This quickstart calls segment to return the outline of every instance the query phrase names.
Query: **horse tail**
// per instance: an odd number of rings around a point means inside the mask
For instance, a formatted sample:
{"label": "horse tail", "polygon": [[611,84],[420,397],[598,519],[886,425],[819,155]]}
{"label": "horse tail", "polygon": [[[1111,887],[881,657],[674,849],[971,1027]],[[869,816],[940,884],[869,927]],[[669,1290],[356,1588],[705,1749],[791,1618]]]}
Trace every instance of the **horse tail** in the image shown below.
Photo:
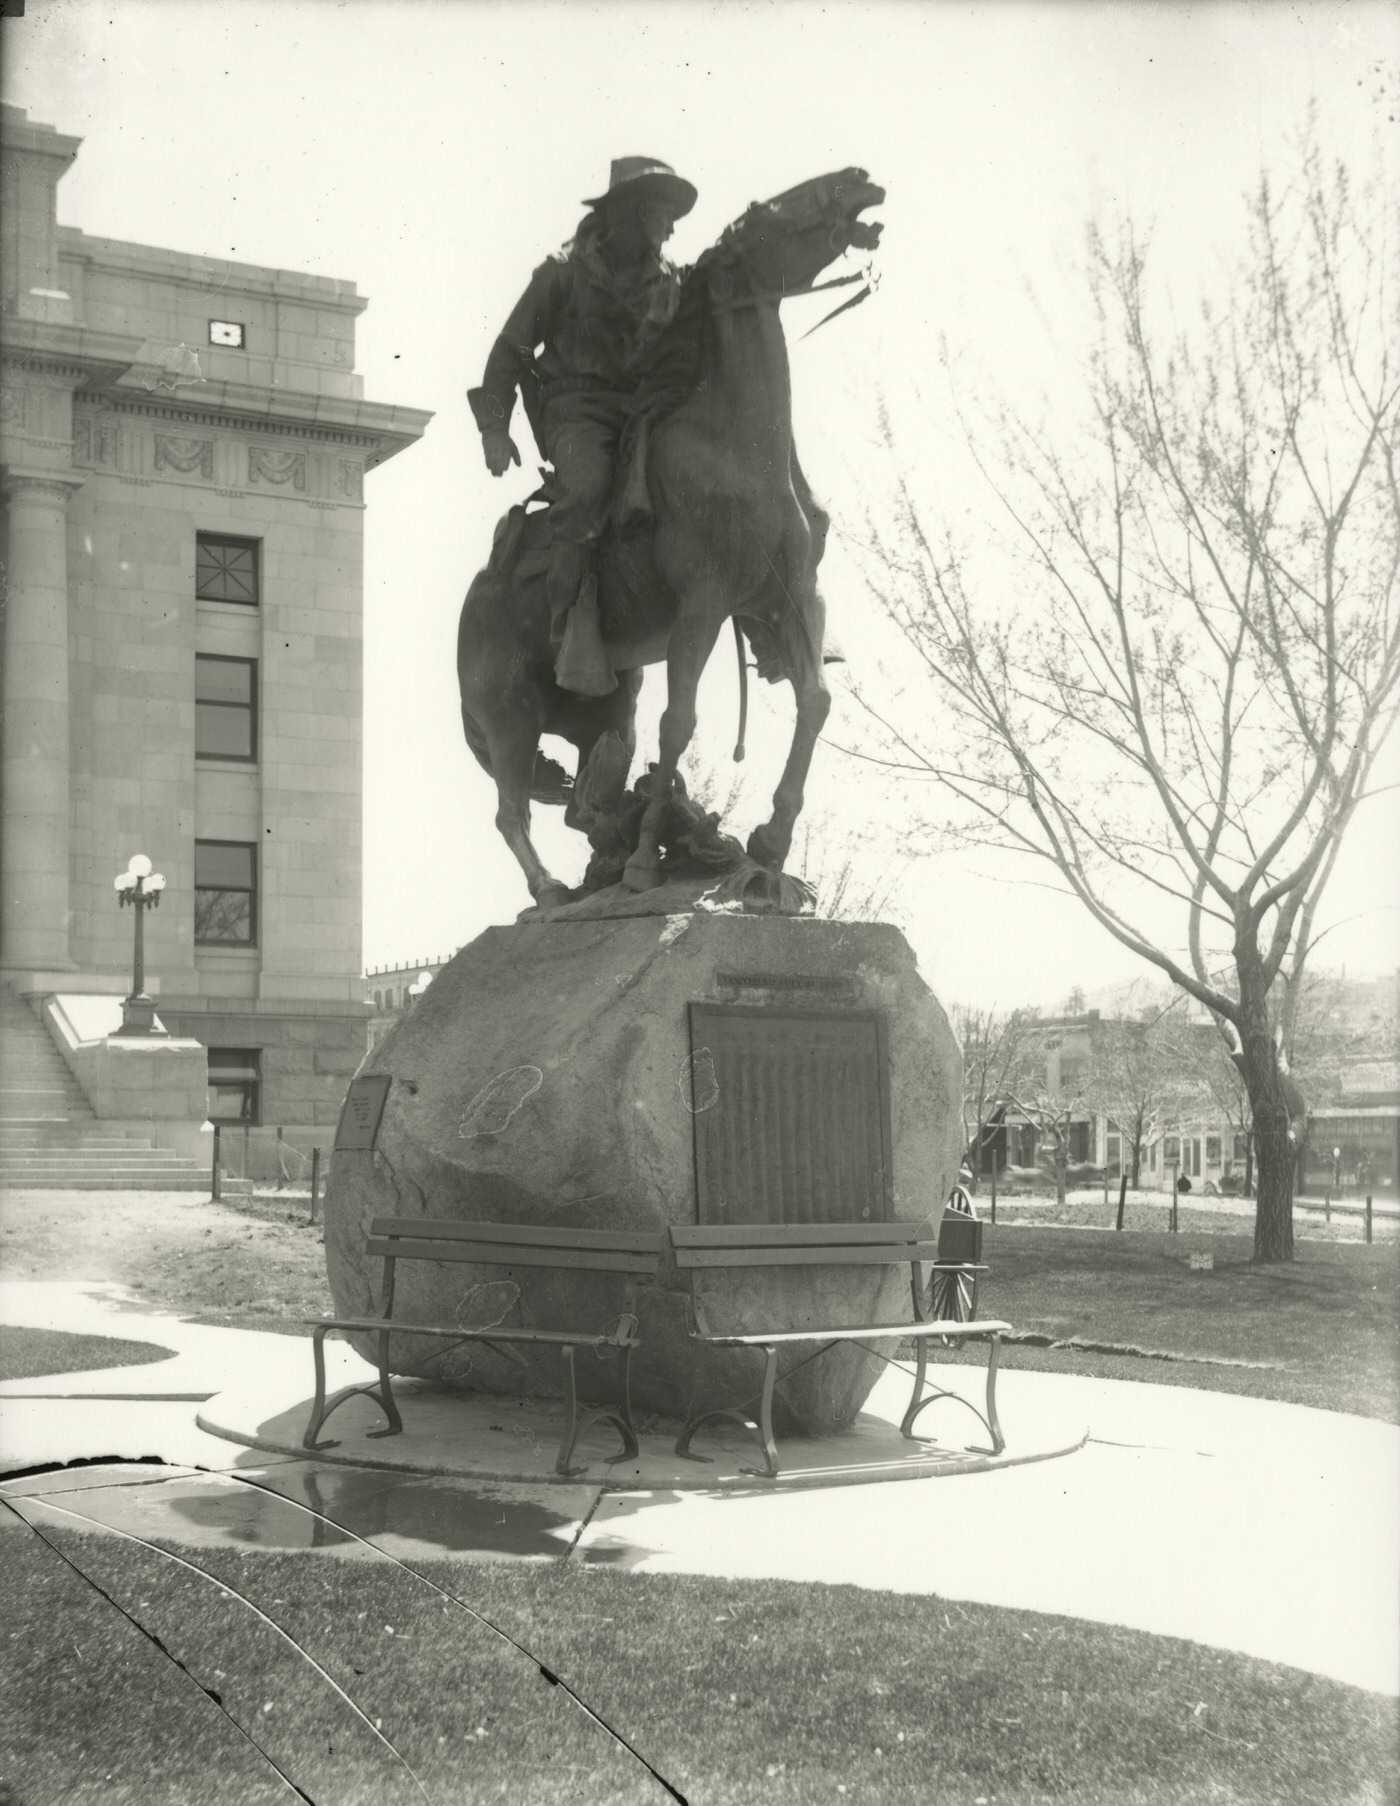
{"label": "horse tail", "polygon": [[746,751],[745,744],[748,700],[747,665],[743,632],[737,617],[731,617],[735,638],[738,662],[739,700],[739,721],[738,734],[733,753],[734,763],[743,762]]}

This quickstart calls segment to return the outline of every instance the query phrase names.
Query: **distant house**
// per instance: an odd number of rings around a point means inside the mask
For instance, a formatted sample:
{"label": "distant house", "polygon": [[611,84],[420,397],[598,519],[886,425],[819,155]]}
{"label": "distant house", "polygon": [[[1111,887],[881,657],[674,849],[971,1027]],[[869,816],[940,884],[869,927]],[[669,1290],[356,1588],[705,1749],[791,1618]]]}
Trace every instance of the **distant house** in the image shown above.
{"label": "distant house", "polygon": [[415,1002],[447,962],[440,955],[434,959],[369,969],[364,978],[364,998],[370,1009],[370,1045],[376,1043],[399,1016]]}
{"label": "distant house", "polygon": [[1300,1159],[1300,1189],[1306,1192],[1396,1197],[1400,1169],[1400,1062],[1379,1060],[1355,1064],[1343,1073],[1341,1093],[1336,1102],[1311,1113]]}
{"label": "distant house", "polygon": [[[1300,1148],[1296,1187],[1301,1194],[1395,1195],[1400,1174],[1400,1059],[1364,1057],[1392,1046],[1397,985],[1395,979],[1328,980],[1329,1002],[1312,1023],[1304,1095],[1310,1107]],[[984,1106],[982,1135],[968,1150],[968,1160],[981,1179],[1016,1169],[1053,1169],[1059,1138],[1069,1169],[1116,1181],[1131,1166],[1133,1125],[1105,1109],[1105,1094],[1114,1095],[1115,1054],[1110,1031],[1133,1031],[1139,1020],[1091,1010],[1033,1019],[1022,1026],[1024,1041],[1016,1083]],[[1242,1089],[1232,1105],[1227,1064],[1224,1083],[1211,1065],[1221,1057],[1217,1030],[1203,1011],[1183,1019],[1166,1064],[1154,1072],[1149,1108],[1143,1115],[1139,1186],[1170,1191],[1184,1176],[1196,1190],[1238,1191],[1252,1170],[1247,1100]]]}

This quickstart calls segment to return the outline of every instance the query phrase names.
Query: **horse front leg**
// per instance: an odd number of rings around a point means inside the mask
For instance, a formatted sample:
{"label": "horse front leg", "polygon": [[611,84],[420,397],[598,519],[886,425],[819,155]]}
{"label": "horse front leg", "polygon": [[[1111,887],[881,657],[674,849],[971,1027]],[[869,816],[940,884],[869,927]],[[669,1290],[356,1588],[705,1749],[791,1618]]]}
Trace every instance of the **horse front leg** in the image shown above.
{"label": "horse front leg", "polygon": [[727,613],[719,597],[712,595],[703,600],[692,596],[683,606],[670,635],[667,664],[667,704],[659,723],[659,756],[650,797],[642,818],[637,848],[627,860],[622,883],[636,892],[657,887],[661,882],[659,837],[679,763],[693,736],[696,725],[696,699],[699,681]]}
{"label": "horse front leg", "polygon": [[805,785],[814,752],[829,712],[831,699],[824,675],[822,655],[825,610],[816,598],[786,632],[785,658],[793,686],[796,709],[794,732],[789,754],[773,798],[773,812],[768,822],[752,831],[746,849],[754,861],[778,873],[791,848],[794,826],[804,802]]}

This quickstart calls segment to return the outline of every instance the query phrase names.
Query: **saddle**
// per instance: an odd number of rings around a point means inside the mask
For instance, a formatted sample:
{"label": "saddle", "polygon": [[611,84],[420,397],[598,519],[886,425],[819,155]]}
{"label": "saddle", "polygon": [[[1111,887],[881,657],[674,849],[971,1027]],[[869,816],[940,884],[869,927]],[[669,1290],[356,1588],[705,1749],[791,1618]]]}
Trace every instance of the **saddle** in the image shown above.
{"label": "saddle", "polygon": [[[651,433],[656,422],[675,405],[674,398],[657,397],[631,415],[622,433],[615,465],[608,528],[598,549],[598,578],[601,621],[605,638],[623,638],[640,613],[649,613],[647,598],[655,596],[658,581],[651,555],[651,537],[656,517],[646,477]],[[549,565],[553,543],[549,509],[558,496],[553,468],[540,466],[540,486],[501,518],[495,529],[487,570],[500,581],[514,586],[544,575]]]}

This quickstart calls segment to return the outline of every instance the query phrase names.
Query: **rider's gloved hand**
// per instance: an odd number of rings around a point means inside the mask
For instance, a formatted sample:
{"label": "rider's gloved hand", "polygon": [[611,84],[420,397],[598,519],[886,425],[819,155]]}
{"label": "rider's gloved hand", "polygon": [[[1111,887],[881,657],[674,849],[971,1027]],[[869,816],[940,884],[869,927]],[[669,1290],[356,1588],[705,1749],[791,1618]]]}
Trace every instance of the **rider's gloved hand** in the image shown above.
{"label": "rider's gloved hand", "polygon": [[499,477],[505,474],[512,462],[518,466],[521,462],[519,451],[509,433],[502,427],[483,432],[482,438],[485,461],[488,469],[493,476]]}

